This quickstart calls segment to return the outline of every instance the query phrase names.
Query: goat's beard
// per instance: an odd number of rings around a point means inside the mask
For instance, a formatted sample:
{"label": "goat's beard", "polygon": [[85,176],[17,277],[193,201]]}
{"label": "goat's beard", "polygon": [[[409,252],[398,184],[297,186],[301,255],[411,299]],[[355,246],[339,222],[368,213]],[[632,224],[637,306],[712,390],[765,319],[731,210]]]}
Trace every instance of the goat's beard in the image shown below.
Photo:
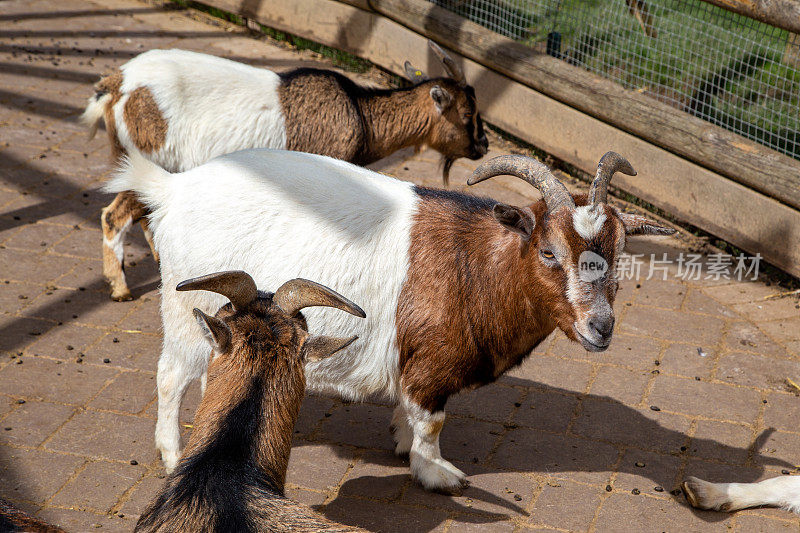
{"label": "goat's beard", "polygon": [[455,159],[445,156],[443,156],[442,161],[442,174],[443,186],[447,189],[449,186],[449,179],[450,171],[455,161]]}

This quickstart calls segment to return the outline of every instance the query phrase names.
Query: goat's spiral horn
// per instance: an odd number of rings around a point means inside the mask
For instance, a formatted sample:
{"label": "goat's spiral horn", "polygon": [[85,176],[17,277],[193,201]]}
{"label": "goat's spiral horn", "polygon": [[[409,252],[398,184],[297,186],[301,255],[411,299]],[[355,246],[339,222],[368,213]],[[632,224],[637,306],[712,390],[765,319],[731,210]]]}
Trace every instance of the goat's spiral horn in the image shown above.
{"label": "goat's spiral horn", "polygon": [[598,164],[595,177],[590,188],[589,195],[589,202],[592,206],[607,202],[607,189],[613,175],[618,171],[630,176],[634,176],[637,174],[630,163],[621,155],[613,151],[609,151],[602,156]]}
{"label": "goat's spiral horn", "polygon": [[432,50],[442,63],[449,76],[461,85],[466,85],[466,78],[463,71],[455,62],[450,55],[445,52],[440,46],[431,40],[427,41]]}
{"label": "goat's spiral horn", "polygon": [[340,294],[325,286],[305,279],[297,278],[286,282],[275,291],[273,301],[290,316],[294,316],[297,312],[306,307],[315,306],[324,306],[336,308],[365,319],[366,314],[359,306]]}
{"label": "goat's spiral horn", "polygon": [[512,175],[520,178],[537,188],[543,196],[549,212],[554,212],[564,207],[575,209],[574,200],[566,188],[550,171],[544,164],[532,158],[519,155],[502,155],[494,158],[480,165],[468,180],[467,184],[472,185],[498,175]]}
{"label": "goat's spiral horn", "polygon": [[177,285],[176,290],[180,291],[199,290],[205,290],[221,294],[230,300],[235,310],[244,310],[258,297],[257,287],[252,277],[244,271],[225,271],[198,277],[183,281]]}

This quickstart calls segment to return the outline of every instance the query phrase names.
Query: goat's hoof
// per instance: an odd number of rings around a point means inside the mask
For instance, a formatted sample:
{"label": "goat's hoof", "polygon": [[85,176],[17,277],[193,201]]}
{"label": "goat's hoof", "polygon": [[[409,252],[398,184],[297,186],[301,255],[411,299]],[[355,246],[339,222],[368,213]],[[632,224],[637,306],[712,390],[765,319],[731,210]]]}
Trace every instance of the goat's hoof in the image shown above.
{"label": "goat's hoof", "polygon": [[428,459],[421,459],[412,456],[412,473],[419,483],[427,490],[449,494],[457,495],[469,486],[469,482],[465,474],[449,462],[441,458],[432,460]]}
{"label": "goat's hoof", "polygon": [[127,288],[123,290],[116,290],[112,291],[111,298],[114,301],[120,302],[125,301],[129,301],[133,300],[133,296]]}
{"label": "goat's hoof", "polygon": [[689,477],[680,485],[688,503],[693,507],[698,509],[709,510],[728,511],[731,505],[725,492],[717,487],[717,484],[704,481],[694,477]]}

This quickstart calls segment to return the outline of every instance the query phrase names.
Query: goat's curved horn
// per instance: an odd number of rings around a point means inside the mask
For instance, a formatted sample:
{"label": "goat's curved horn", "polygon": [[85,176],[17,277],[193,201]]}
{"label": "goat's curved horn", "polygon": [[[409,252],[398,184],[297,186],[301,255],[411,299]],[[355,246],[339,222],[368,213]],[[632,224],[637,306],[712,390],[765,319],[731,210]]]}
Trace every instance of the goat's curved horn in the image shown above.
{"label": "goat's curved horn", "polygon": [[464,74],[460,67],[455,62],[441,47],[431,40],[427,41],[432,50],[442,63],[449,76],[461,85],[466,85],[466,79]]}
{"label": "goat's curved horn", "polygon": [[277,289],[273,298],[273,302],[286,312],[289,316],[293,316],[303,308],[313,306],[324,306],[336,308],[362,318],[366,317],[365,312],[356,304],[338,293],[327,287],[309,280],[298,278],[286,282]]}
{"label": "goat's curved horn", "polygon": [[480,165],[468,180],[467,184],[472,185],[498,175],[512,175],[520,178],[537,188],[541,193],[550,212],[554,212],[563,207],[575,208],[574,200],[566,188],[550,171],[544,164],[532,158],[519,155],[502,155],[494,158]]}
{"label": "goat's curved horn", "polygon": [[198,277],[183,281],[177,285],[176,290],[180,291],[199,290],[205,290],[221,294],[230,300],[235,310],[242,310],[248,307],[258,296],[258,290],[252,277],[244,271],[225,271]]}
{"label": "goat's curved horn", "polygon": [[590,188],[589,195],[589,201],[591,205],[595,205],[607,202],[607,189],[613,175],[618,171],[630,176],[634,176],[637,174],[630,163],[621,155],[613,151],[609,151],[602,156],[598,164],[595,177]]}

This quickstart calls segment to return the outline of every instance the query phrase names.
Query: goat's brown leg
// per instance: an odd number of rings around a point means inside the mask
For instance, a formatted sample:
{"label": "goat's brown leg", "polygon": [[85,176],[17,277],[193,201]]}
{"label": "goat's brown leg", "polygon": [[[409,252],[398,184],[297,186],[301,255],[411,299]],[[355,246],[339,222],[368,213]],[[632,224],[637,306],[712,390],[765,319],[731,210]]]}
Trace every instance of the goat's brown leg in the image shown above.
{"label": "goat's brown leg", "polygon": [[142,218],[147,212],[145,207],[137,199],[133,191],[125,191],[118,194],[114,201],[101,212],[101,226],[103,233],[103,272],[111,287],[112,291],[111,298],[116,301],[132,300],[132,296],[126,282],[124,272],[124,253],[123,244],[125,236],[131,225]]}
{"label": "goat's brown leg", "polygon": [[152,256],[157,263],[161,262],[160,261],[158,253],[155,248],[152,230],[150,229],[148,219],[144,216],[140,221],[141,226],[146,240],[151,250]]}

